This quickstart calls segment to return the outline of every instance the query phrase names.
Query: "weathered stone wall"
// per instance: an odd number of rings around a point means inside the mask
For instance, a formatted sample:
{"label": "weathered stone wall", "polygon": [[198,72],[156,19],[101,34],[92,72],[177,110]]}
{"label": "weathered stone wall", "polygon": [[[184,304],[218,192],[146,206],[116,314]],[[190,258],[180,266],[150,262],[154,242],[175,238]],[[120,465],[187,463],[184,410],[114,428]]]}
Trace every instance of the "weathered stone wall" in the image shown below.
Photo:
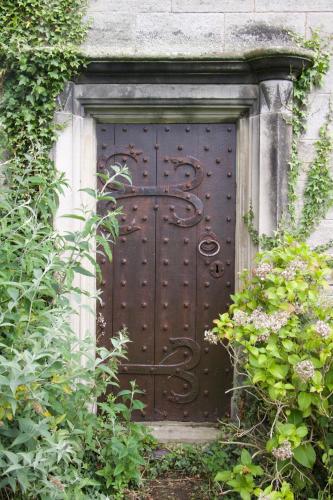
{"label": "weathered stone wall", "polygon": [[[239,52],[259,47],[294,45],[289,30],[309,37],[312,28],[320,28],[323,35],[333,34],[333,0],[90,0],[88,17],[92,20],[88,39],[85,45],[85,52],[93,56],[146,57],[215,57],[221,54]],[[333,89],[333,67],[329,73],[322,88],[311,95],[310,117],[307,131],[301,142],[302,155],[306,168],[312,160],[314,142],[318,135],[318,131],[328,109],[330,94]],[[313,243],[319,243],[333,237],[333,209],[311,239]],[[299,192],[301,195],[304,184],[305,174],[299,182]]]}

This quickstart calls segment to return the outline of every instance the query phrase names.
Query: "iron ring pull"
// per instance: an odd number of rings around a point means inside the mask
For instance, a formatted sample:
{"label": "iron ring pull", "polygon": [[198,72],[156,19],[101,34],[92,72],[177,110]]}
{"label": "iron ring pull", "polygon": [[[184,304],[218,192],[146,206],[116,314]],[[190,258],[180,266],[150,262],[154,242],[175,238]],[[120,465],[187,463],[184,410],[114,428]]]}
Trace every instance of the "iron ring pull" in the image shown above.
{"label": "iron ring pull", "polygon": [[[200,254],[207,257],[211,257],[217,255],[220,251],[221,248],[219,242],[213,239],[203,239],[198,245],[198,249]],[[215,244],[215,249],[211,251],[207,252],[206,250],[206,252],[201,248],[205,245],[210,244],[213,243]]]}

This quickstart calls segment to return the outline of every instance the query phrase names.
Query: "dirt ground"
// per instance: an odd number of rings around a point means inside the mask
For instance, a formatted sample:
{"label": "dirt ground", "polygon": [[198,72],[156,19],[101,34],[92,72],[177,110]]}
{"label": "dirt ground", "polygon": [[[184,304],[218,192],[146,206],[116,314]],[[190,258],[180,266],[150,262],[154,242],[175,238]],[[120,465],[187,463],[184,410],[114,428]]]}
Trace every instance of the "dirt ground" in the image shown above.
{"label": "dirt ground", "polygon": [[179,479],[166,477],[165,478],[148,481],[140,492],[129,492],[125,500],[211,500],[204,492],[202,488],[203,484],[202,480],[199,478],[183,478]]}

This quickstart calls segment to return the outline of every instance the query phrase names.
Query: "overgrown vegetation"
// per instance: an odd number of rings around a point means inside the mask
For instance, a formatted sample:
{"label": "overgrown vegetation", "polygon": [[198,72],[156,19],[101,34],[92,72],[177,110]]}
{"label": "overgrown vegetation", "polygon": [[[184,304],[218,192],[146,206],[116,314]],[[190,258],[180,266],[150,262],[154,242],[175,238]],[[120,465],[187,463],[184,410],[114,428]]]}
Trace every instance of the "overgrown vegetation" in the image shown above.
{"label": "overgrown vegetation", "polygon": [[[245,431],[241,427],[233,429],[244,447],[241,463],[232,470],[217,475],[216,480],[225,482],[245,500],[250,499],[253,495],[262,498],[290,498],[305,499],[312,498],[331,499],[333,492],[332,442],[333,386],[333,306],[327,295],[329,286],[326,278],[332,275],[327,263],[328,257],[310,250],[307,244],[299,242],[290,237],[286,237],[284,243],[272,249],[259,253],[254,270],[243,274],[244,289],[234,296],[230,312],[220,316],[210,338],[214,341],[214,334],[227,341],[229,350],[244,390],[245,405],[250,404],[256,408],[251,428]],[[278,496],[267,494],[271,491],[279,492]]]}
{"label": "overgrown vegetation", "polygon": [[[142,408],[135,387],[99,403],[99,415],[91,411],[91,405],[111,386],[117,387],[117,365],[124,356],[127,339],[124,332],[111,341],[110,350],[98,349],[96,354],[89,340],[80,341],[72,333],[68,319],[73,312],[69,295],[89,292],[75,288],[74,274],[91,274],[82,263],[87,260],[99,271],[92,250],[94,236],[99,230],[99,243],[109,257],[109,243],[117,237],[117,211],[111,212],[105,219],[86,211],[75,215],[82,225],[79,231],[62,235],[52,229],[59,196],[67,183],[56,171],[50,153],[57,135],[57,127],[53,121],[57,97],[84,63],[77,50],[85,35],[83,20],[85,0],[2,0],[0,7],[0,60],[1,74],[0,132],[3,182],[0,203],[0,450],[1,494],[3,498],[122,498],[126,487],[140,482],[144,464],[143,453],[150,440],[143,428],[131,422],[132,411]],[[322,302],[321,293],[326,281],[327,259],[309,250],[306,245],[284,235],[283,226],[274,237],[258,236],[253,225],[253,214],[251,210],[247,217],[252,237],[263,247],[272,249],[260,254],[254,274],[247,277],[244,291],[236,295],[229,315],[222,315],[214,333],[227,340],[238,368],[242,367],[245,407],[251,407],[243,421],[251,424],[249,429],[230,424],[229,428],[237,438],[233,447],[222,449],[217,444],[200,452],[191,448],[166,455],[161,461],[151,460],[146,475],[150,479],[173,471],[216,478],[232,497],[271,499],[316,498],[332,498],[332,372],[331,363],[333,317],[330,306]],[[329,155],[332,149],[328,128],[330,116],[321,129],[304,194],[304,207],[299,220],[296,214],[296,184],[301,166],[297,147],[305,126],[307,95],[321,80],[328,67],[328,51],[322,50],[320,38],[316,35],[304,44],[315,52],[314,64],[302,72],[294,87],[293,138],[289,185],[289,212],[293,235],[301,240],[306,238],[332,203],[332,181],[329,169]],[[111,199],[106,187],[118,176],[127,176],[127,171],[116,169],[103,179],[105,191],[90,193],[98,199]],[[208,482],[211,498],[220,493],[219,487]],[[239,464],[232,463],[239,453],[235,447],[243,446]]]}
{"label": "overgrown vegetation", "polygon": [[333,144],[329,128],[333,115],[329,108],[325,123],[320,128],[313,161],[308,171],[301,213],[297,214],[296,188],[302,164],[299,155],[299,142],[306,127],[308,98],[309,92],[320,83],[328,69],[329,51],[324,47],[318,34],[314,33],[311,39],[302,44],[314,51],[314,64],[304,70],[294,85],[294,99],[292,125],[293,137],[289,176],[289,209],[273,236],[259,235],[254,226],[254,215],[252,206],[244,218],[254,243],[261,248],[253,272],[245,271],[243,275],[243,289],[233,297],[233,303],[228,313],[220,315],[213,330],[206,334],[208,340],[214,343],[222,341],[229,351],[236,371],[238,382],[239,423],[226,424],[233,436],[233,440],[243,447],[239,463],[218,473],[215,480],[222,484],[224,495],[239,496],[245,500],[257,497],[263,500],[331,499],[333,495],[332,429],[333,403],[332,397],[333,357],[333,320],[328,281],[331,277],[332,258],[323,253],[332,245],[332,240],[317,248],[320,254],[310,249],[305,242],[333,203],[333,181],[330,166]]}
{"label": "overgrown vegetation", "polygon": [[[56,171],[50,152],[57,135],[57,127],[53,121],[57,96],[83,64],[76,47],[83,40],[85,29],[82,20],[85,2],[81,0],[3,0],[0,5],[0,60],[2,87],[0,108],[1,168],[3,178],[0,203],[0,426],[0,495],[4,498],[56,498],[122,498],[126,485],[139,482],[143,448],[148,438],[143,428],[130,422],[132,411],[142,408],[135,388],[107,398],[107,402],[99,403],[99,415],[92,411],[92,404],[112,386],[117,390],[117,365],[125,355],[127,339],[125,332],[112,339],[109,350],[95,348],[91,341],[78,339],[71,331],[69,317],[75,313],[68,297],[88,293],[75,287],[74,278],[76,274],[92,276],[99,271],[93,252],[94,237],[98,231],[99,246],[110,256],[109,246],[118,234],[117,211],[110,212],[105,218],[84,209],[72,216],[80,222],[80,229],[71,233],[59,234],[52,228],[59,198],[66,185],[65,180]],[[116,168],[103,178],[104,189],[101,193],[88,191],[96,200],[111,199],[107,189],[110,183],[127,176],[127,170]],[[83,266],[87,260],[93,268],[93,273]]]}
{"label": "overgrown vegetation", "polygon": [[177,491],[181,489],[186,490],[181,493],[181,498],[190,498],[204,500],[213,500],[219,498],[221,491],[220,485],[214,479],[215,475],[223,468],[232,467],[240,456],[240,452],[238,448],[232,445],[227,445],[223,447],[217,442],[212,444],[200,445],[172,445],[150,450],[146,457],[146,464],[143,476],[142,487],[136,490],[131,490],[129,498],[133,500],[152,498],[157,498],[159,489],[170,492],[170,498],[177,498]]}

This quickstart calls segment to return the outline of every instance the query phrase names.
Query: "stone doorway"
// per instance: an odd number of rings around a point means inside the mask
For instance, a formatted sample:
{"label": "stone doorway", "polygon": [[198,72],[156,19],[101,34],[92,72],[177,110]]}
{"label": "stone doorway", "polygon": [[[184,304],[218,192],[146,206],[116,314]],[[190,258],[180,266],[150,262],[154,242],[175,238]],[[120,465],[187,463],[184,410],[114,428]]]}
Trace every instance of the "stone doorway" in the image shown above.
{"label": "stone doorway", "polygon": [[[280,49],[275,51],[245,52],[232,59],[218,57],[199,60],[131,60],[93,59],[75,83],[70,84],[59,100],[60,111],[56,114],[58,122],[65,125],[55,149],[55,160],[59,169],[63,171],[72,188],[60,200],[59,216],[71,212],[82,204],[95,210],[94,201],[80,188],[96,188],[97,132],[99,125],[108,124],[122,125],[135,124],[146,126],[150,124],[211,124],[221,125],[234,124],[237,141],[235,177],[236,183],[235,273],[233,285],[237,291],[239,284],[239,271],[251,267],[255,249],[243,220],[251,204],[255,214],[254,224],[260,233],[272,234],[282,214],[286,201],[287,173],[291,147],[290,113],[292,102],[292,80],[311,60],[307,53]],[[73,318],[73,330],[81,337],[89,336],[96,340],[96,279],[82,275],[78,280],[78,286],[89,291],[91,297],[82,297],[78,309],[78,316]],[[59,219],[59,228],[73,230],[79,222]]]}

